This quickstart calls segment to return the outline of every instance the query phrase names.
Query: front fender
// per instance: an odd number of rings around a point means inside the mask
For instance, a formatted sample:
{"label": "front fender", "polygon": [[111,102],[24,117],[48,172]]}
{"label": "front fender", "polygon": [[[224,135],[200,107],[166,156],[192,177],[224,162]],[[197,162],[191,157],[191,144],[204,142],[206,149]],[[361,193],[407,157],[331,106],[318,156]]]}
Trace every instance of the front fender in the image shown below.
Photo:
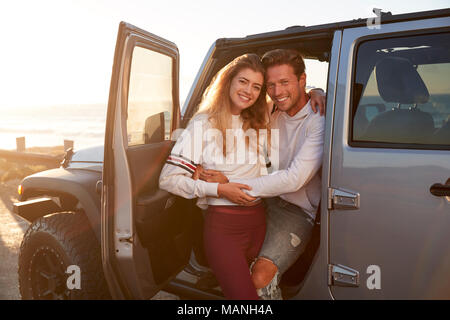
{"label": "front fender", "polygon": [[[57,168],[55,169],[44,171],[26,177],[21,183],[23,192],[19,199],[21,201],[25,201],[31,198],[46,196],[58,197],[60,201],[60,206],[62,211],[71,211],[82,208],[84,211],[98,240],[101,240],[100,235],[101,229],[100,208],[101,197],[96,190],[96,183],[103,178],[101,171],[84,169]],[[38,213],[34,214],[33,218],[38,218],[50,213],[48,210],[43,210]]]}

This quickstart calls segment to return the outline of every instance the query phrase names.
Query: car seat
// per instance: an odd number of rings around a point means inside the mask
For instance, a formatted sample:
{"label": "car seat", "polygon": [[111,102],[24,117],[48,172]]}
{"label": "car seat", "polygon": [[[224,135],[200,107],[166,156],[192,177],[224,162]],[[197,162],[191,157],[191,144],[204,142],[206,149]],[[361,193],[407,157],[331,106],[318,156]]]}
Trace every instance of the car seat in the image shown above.
{"label": "car seat", "polygon": [[432,143],[437,144],[447,145],[450,144],[450,118],[445,121],[445,122],[442,126],[442,127],[435,131],[435,132],[432,138]]}

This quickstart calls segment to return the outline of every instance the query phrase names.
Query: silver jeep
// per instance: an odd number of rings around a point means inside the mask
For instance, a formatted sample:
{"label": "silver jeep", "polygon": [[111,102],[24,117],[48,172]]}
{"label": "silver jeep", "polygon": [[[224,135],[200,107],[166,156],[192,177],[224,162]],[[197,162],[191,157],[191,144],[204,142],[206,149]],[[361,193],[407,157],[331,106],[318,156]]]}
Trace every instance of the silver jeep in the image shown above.
{"label": "silver jeep", "polygon": [[[205,299],[224,299],[205,259],[202,246],[202,214],[193,201],[179,198],[157,188],[160,171],[174,143],[170,138],[175,129],[184,128],[195,112],[207,85],[218,70],[235,57],[248,52],[262,54],[274,48],[296,48],[307,58],[328,63],[327,85],[326,126],[322,175],[322,201],[312,238],[306,251],[283,277],[281,283],[284,297],[294,299],[450,299],[450,9],[398,15],[381,14],[380,24],[374,25],[363,19],[306,27],[300,26],[240,38],[218,39],[209,50],[182,109],[179,104],[179,53],[176,44],[126,23],[119,26],[110,90],[104,147],[68,153],[61,167],[29,176],[23,180],[20,202],[15,205],[16,213],[32,222],[23,240],[19,262],[20,291],[24,299],[149,299],[161,290],[172,292],[184,298]],[[81,271],[81,289],[67,288],[67,267],[75,264]]]}

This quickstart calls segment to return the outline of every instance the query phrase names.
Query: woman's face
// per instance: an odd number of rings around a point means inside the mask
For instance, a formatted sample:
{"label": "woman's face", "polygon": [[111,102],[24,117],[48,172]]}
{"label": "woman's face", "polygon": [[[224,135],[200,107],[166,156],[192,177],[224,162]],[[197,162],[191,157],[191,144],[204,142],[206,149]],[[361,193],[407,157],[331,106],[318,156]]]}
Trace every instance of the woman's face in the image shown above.
{"label": "woman's face", "polygon": [[242,70],[232,79],[230,88],[231,108],[231,114],[238,115],[245,109],[249,107],[255,103],[258,98],[262,88],[264,80],[262,73],[253,71],[252,69],[247,68]]}

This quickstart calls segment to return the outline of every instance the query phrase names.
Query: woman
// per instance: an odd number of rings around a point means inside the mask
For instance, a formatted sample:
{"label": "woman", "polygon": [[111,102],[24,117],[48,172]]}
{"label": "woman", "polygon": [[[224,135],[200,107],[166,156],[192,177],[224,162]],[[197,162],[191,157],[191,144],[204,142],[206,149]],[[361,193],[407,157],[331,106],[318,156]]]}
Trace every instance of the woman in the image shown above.
{"label": "woman", "polygon": [[[186,198],[199,197],[197,205],[206,210],[204,229],[204,245],[206,257],[227,299],[259,299],[250,276],[249,265],[256,257],[264,240],[266,228],[264,207],[261,201],[255,201],[252,206],[239,206],[225,199],[218,198],[228,185],[215,183],[211,183],[191,178],[197,166],[222,171],[228,178],[239,177],[254,178],[266,173],[266,166],[260,155],[266,139],[258,134],[251,136],[247,141],[245,133],[258,133],[262,129],[268,129],[268,112],[265,93],[264,78],[265,70],[257,54],[245,54],[235,59],[219,71],[206,91],[198,112],[176,143],[161,173],[160,180],[160,188]],[[239,149],[244,145],[246,150]]]}

